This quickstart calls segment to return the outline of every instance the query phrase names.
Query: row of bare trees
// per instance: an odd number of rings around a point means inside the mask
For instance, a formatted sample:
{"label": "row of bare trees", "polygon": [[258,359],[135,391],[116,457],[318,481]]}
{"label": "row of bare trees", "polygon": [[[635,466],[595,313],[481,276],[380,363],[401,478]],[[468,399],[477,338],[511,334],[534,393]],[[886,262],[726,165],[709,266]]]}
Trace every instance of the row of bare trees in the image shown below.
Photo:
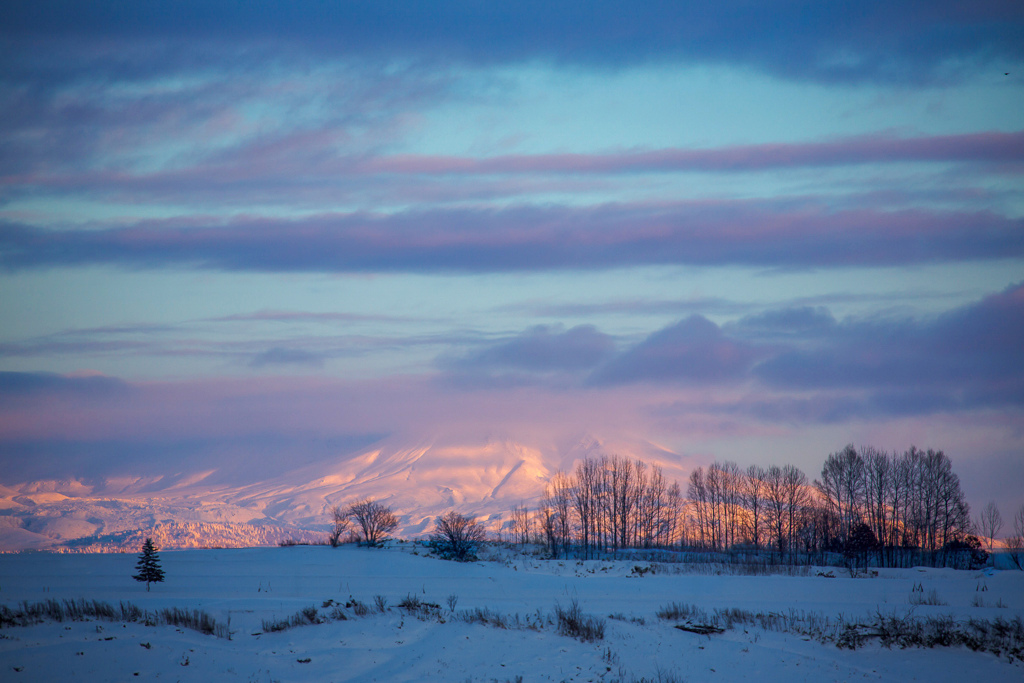
{"label": "row of bare trees", "polygon": [[856,450],[850,445],[843,450],[829,455],[822,470],[822,479],[817,483],[826,510],[824,535],[840,544],[846,542],[856,525],[865,524],[870,528],[887,564],[896,564],[905,549],[919,549],[931,553],[952,547],[955,542],[964,542],[973,530],[969,508],[950,460],[942,451],[910,449],[902,453],[889,453],[869,447]]}
{"label": "row of bare trees", "polygon": [[[523,544],[540,539],[554,557],[573,552],[586,559],[600,552],[631,548],[686,548],[720,552],[738,550],[768,552],[793,562],[819,560],[824,552],[840,552],[885,566],[899,566],[923,561],[960,566],[964,552],[976,559],[982,545],[971,533],[985,533],[991,545],[1003,522],[997,508],[991,503],[974,523],[950,459],[941,451],[912,448],[901,453],[849,446],[826,457],[820,478],[812,482],[794,465],[745,468],[729,461],[695,469],[690,475],[685,498],[677,482],[668,482],[659,466],[615,455],[579,461],[572,473],[557,472],[547,486],[540,505],[534,514],[523,504],[511,510],[510,538]],[[350,528],[358,541],[375,546],[397,527],[398,520],[388,507],[367,498],[333,510],[335,523],[330,539],[334,546]],[[475,519],[452,512],[438,519],[433,542],[454,559],[468,559],[485,537],[484,528]],[[1018,560],[1024,547],[1024,507],[1014,520],[1016,534],[1007,540],[1007,546]]]}
{"label": "row of bare trees", "polygon": [[[826,457],[819,479],[810,484],[805,474],[792,465],[748,468],[741,471],[735,463],[717,463],[691,472],[687,495],[687,544],[719,551],[742,546],[758,550],[766,549],[793,557],[826,551],[873,553],[880,564],[891,565],[920,560],[920,554],[966,548],[973,530],[969,508],[949,458],[942,451],[911,449],[901,453],[849,446]],[[945,557],[934,560],[945,564]]]}
{"label": "row of bare trees", "polygon": [[698,468],[691,473],[687,491],[688,506],[687,545],[722,551],[742,544],[757,549],[771,548],[781,553],[795,547],[799,536],[804,529],[805,515],[812,502],[812,493],[804,473],[792,465],[761,467],[753,465],[742,471],[735,463],[713,463],[706,469]]}
{"label": "row of bare trees", "polygon": [[[547,487],[537,517],[541,533],[553,556],[566,552],[571,547],[577,547],[586,558],[600,550],[640,547],[645,548],[670,546],[678,541],[684,501],[678,484],[668,482],[659,466],[614,455],[580,461],[572,474],[557,473]],[[513,510],[513,533],[521,540],[529,538],[529,516],[524,507]]]}
{"label": "row of bare trees", "polygon": [[911,449],[891,453],[868,447],[857,449],[851,445],[826,457],[820,479],[812,481],[794,465],[745,468],[728,461],[698,468],[690,474],[685,498],[676,482],[668,482],[659,467],[614,455],[580,461],[572,473],[555,473],[534,516],[522,504],[511,511],[511,538],[523,543],[540,538],[555,557],[572,549],[583,557],[624,548],[659,548],[684,547],[713,551],[745,550],[768,551],[793,561],[827,552],[856,553],[888,566],[928,560],[945,565],[947,550],[980,549],[967,504],[951,462],[942,451]]}

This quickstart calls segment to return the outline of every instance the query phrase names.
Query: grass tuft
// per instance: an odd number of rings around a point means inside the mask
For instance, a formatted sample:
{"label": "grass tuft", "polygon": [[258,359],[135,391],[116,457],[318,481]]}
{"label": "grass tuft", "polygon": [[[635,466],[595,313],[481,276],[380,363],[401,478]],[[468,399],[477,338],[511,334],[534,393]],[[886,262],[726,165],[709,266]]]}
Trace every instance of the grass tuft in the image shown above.
{"label": "grass tuft", "polygon": [[555,612],[559,634],[575,638],[584,642],[603,640],[606,622],[602,619],[582,614],[578,601],[574,598],[567,609],[556,603]]}
{"label": "grass tuft", "polygon": [[919,591],[912,591],[908,600],[911,605],[945,606],[949,604],[941,599],[936,589],[931,589],[925,597],[923,590]]}
{"label": "grass tuft", "polygon": [[59,600],[52,599],[41,602],[31,603],[24,601],[15,609],[0,605],[0,628],[8,626],[28,626],[49,621],[57,622],[94,620],[129,623],[141,622],[148,626],[164,624],[195,630],[204,634],[230,639],[230,630],[204,611],[170,608],[150,613],[131,603],[119,602],[117,606],[110,603],[94,600]]}

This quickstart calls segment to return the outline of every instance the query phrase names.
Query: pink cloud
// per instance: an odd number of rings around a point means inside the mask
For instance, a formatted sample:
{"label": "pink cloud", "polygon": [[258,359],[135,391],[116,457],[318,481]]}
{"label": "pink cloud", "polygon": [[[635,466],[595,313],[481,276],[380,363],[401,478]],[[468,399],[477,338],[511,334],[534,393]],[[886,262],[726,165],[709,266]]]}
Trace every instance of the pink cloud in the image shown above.
{"label": "pink cloud", "polygon": [[711,149],[668,149],[648,151],[629,151],[606,154],[559,154],[513,155],[478,159],[465,157],[404,155],[371,159],[355,166],[364,172],[418,174],[603,173],[705,171],[728,172],[873,163],[936,162],[973,162],[1008,165],[1016,174],[1024,170],[1024,130],[1012,133],[994,132],[913,138],[902,138],[880,135],[862,136],[827,142],[749,145]]}
{"label": "pink cloud", "polygon": [[148,222],[124,228],[58,231],[8,225],[0,233],[0,264],[12,268],[104,263],[135,267],[196,267],[226,270],[350,272],[381,271],[455,271],[472,272],[596,268],[659,264],[741,264],[774,267],[842,265],[887,265],[1020,256],[1024,251],[1022,220],[988,212],[860,209],[834,210],[811,200],[608,204],[585,207],[557,206],[521,206],[498,210],[467,208],[382,214],[368,213],[324,214],[296,220],[242,218],[214,221],[200,229],[192,217],[184,220],[191,227],[177,227],[176,221]]}
{"label": "pink cloud", "polygon": [[[766,144],[702,149],[631,150],[607,153],[510,155],[483,158],[421,155],[376,156],[348,151],[350,134],[344,127],[334,126],[255,138],[210,157],[198,159],[175,168],[149,172],[104,168],[46,169],[0,175],[0,185],[12,192],[44,189],[98,193],[136,202],[141,197],[168,199],[187,196],[191,203],[213,195],[220,201],[286,196],[291,203],[312,198],[337,200],[352,197],[429,201],[596,190],[598,181],[624,174],[696,172],[729,173],[874,164],[915,163],[984,165],[986,171],[1016,175],[1024,172],[1024,131],[979,133],[911,138],[871,135],[822,142]],[[462,178],[453,184],[446,176]]]}

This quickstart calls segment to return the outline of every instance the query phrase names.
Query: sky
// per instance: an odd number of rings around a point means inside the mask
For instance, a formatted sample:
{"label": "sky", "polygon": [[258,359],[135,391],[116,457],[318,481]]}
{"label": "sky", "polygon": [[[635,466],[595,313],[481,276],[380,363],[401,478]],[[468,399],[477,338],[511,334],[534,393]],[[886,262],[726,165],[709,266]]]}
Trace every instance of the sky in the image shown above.
{"label": "sky", "polygon": [[832,2],[813,0],[681,2],[245,2],[216,0],[140,3],[13,0],[0,21],[0,483],[222,466],[254,479],[388,437],[468,434],[558,440],[585,434],[645,438],[702,463],[798,464],[813,480],[827,454],[851,443],[901,451],[912,445],[948,453],[976,510],[993,499],[1008,519],[1024,496],[1024,4],[1010,1]]}

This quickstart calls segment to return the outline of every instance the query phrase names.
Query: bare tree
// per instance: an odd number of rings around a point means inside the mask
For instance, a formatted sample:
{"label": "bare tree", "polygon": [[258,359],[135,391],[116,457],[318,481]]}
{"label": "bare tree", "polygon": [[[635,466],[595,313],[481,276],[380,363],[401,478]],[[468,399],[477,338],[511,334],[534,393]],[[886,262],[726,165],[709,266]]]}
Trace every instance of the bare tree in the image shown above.
{"label": "bare tree", "polygon": [[905,559],[904,554],[899,549],[903,542],[905,530],[908,526],[910,491],[909,493],[911,467],[908,457],[895,452],[891,455],[892,463],[892,473],[888,495],[888,507],[892,513],[892,518],[887,539],[879,539],[887,548],[890,566],[896,566],[897,560],[901,562]]}
{"label": "bare tree", "polygon": [[702,548],[709,548],[713,543],[713,535],[711,531],[711,519],[712,515],[710,509],[708,491],[703,468],[699,467],[691,472],[687,492],[687,496],[689,503],[689,508],[692,519],[692,525],[696,530],[696,537],[692,539]]}
{"label": "bare tree", "polygon": [[[960,486],[959,476],[952,471],[952,464],[948,457],[940,450],[934,454],[936,461],[935,469],[936,501],[934,520],[935,549],[942,548],[945,555],[948,544],[956,541],[963,541],[971,530],[970,509]],[[928,456],[932,456],[932,452],[929,448]],[[945,557],[942,564],[945,566]]]}
{"label": "bare tree", "polygon": [[370,498],[366,498],[350,503],[345,512],[345,516],[355,521],[359,528],[357,535],[359,540],[369,546],[378,546],[398,525],[398,519],[389,507]]}
{"label": "bare tree", "polygon": [[485,528],[472,517],[466,516],[453,510],[446,513],[437,519],[435,530],[431,538],[431,544],[439,553],[443,557],[462,562],[476,560],[475,549],[486,540]]}
{"label": "bare tree", "polygon": [[991,500],[982,511],[979,522],[979,528],[983,535],[989,539],[989,551],[991,552],[993,548],[994,539],[1002,527],[1003,521],[1000,513],[995,503]]}
{"label": "bare tree", "polygon": [[512,519],[511,531],[514,541],[521,545],[526,545],[530,540],[532,521],[528,508],[522,502],[520,505],[512,507],[511,515]]}
{"label": "bare tree", "polygon": [[643,488],[641,482],[646,466],[638,461],[634,464],[626,458],[614,454],[607,463],[609,470],[610,508],[608,512],[613,548],[623,548],[635,543],[637,528],[637,507],[642,504]]}
{"label": "bare tree", "polygon": [[544,541],[548,548],[548,552],[552,558],[557,558],[558,554],[559,544],[557,532],[557,515],[547,492],[538,511],[538,519]]}
{"label": "bare tree", "polygon": [[572,503],[579,523],[580,541],[585,559],[590,559],[592,550],[598,545],[600,530],[597,511],[598,499],[598,492],[601,482],[601,467],[599,461],[587,459],[577,463],[572,490]]}
{"label": "bare tree", "polygon": [[1010,536],[1006,539],[1006,547],[1008,552],[1008,556],[1018,569],[1024,570],[1024,504],[1018,510],[1014,518],[1014,534]]}
{"label": "bare tree", "polygon": [[348,514],[337,506],[331,508],[331,513],[333,520],[333,525],[328,538],[331,547],[336,547],[341,543],[341,538],[349,528],[350,520]]}
{"label": "bare tree", "polygon": [[784,498],[785,520],[787,543],[787,548],[793,558],[796,551],[796,542],[809,499],[808,485],[806,475],[795,466],[786,464],[782,470],[782,487]]}
{"label": "bare tree", "polygon": [[750,465],[743,476],[741,483],[741,499],[743,507],[747,513],[744,519],[744,536],[756,549],[760,549],[762,544],[762,532],[764,524],[765,486],[764,480],[765,472],[760,466]]}
{"label": "bare tree", "polygon": [[666,499],[668,508],[667,517],[664,522],[666,533],[663,545],[673,545],[682,541],[685,530],[683,522],[685,502],[681,489],[678,482],[673,481],[666,492]]}
{"label": "bare tree", "polygon": [[691,519],[696,528],[699,538],[699,545],[705,548],[717,550],[724,550],[737,542],[742,516],[741,512],[744,477],[735,463],[729,461],[722,463],[716,462],[708,466],[706,470],[700,467],[691,472],[687,492]]}
{"label": "bare tree", "polygon": [[[568,551],[571,539],[572,527],[573,497],[573,484],[569,476],[561,471],[555,473],[546,491],[546,498],[549,502],[553,514],[551,519],[556,545],[561,547],[563,553]],[[559,553],[557,548],[553,548],[553,556],[557,557]]]}
{"label": "bare tree", "polygon": [[814,482],[822,496],[828,509],[838,521],[839,525],[837,542],[841,545],[845,545],[850,529],[856,524],[861,522],[864,494],[864,462],[862,457],[850,443],[841,451],[829,454],[823,466],[821,479]]}
{"label": "bare tree", "polygon": [[709,526],[712,547],[717,550],[724,550],[728,545],[727,532],[728,516],[726,511],[728,486],[727,473],[721,463],[715,462],[708,466],[705,476],[705,484],[708,496],[708,502],[710,507]]}
{"label": "bare tree", "polygon": [[775,465],[770,465],[764,473],[765,491],[765,504],[766,520],[771,536],[774,548],[781,555],[785,552],[788,535],[786,530],[787,512],[787,499],[786,482],[783,469]]}
{"label": "bare tree", "polygon": [[890,527],[892,523],[893,512],[887,505],[893,485],[894,468],[892,460],[887,453],[871,447],[861,450],[865,475],[864,500],[865,504],[866,522],[870,527],[876,538],[876,547],[887,544],[891,536]]}

